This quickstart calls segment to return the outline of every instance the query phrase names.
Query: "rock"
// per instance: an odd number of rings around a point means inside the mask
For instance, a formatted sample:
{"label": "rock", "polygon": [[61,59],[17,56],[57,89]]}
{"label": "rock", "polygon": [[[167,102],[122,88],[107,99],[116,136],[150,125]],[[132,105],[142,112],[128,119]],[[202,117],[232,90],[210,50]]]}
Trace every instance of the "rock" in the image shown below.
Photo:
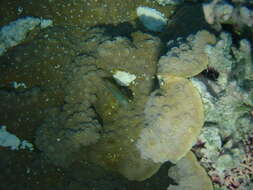
{"label": "rock", "polygon": [[[239,47],[235,47],[232,43],[232,38],[230,33],[221,33],[215,45],[208,45],[205,50],[208,56],[209,64],[209,68],[204,75],[205,78],[195,78],[191,80],[200,93],[204,105],[205,119],[205,123],[199,138],[200,143],[203,143],[203,147],[196,148],[201,164],[209,170],[209,174],[214,178],[219,178],[217,186],[222,188],[233,185],[233,179],[238,185],[238,179],[241,179],[240,188],[247,189],[247,184],[249,184],[248,173],[242,176],[240,173],[245,170],[241,163],[248,163],[247,145],[244,143],[252,132],[252,120],[251,111],[253,107],[253,101],[252,97],[253,91],[253,85],[252,71],[253,67],[252,62],[251,48],[248,40],[242,39],[239,44]],[[217,78],[211,78],[207,76],[216,73]]]}
{"label": "rock", "polygon": [[201,149],[201,153],[205,155],[203,159],[207,158],[214,161],[215,162],[218,158],[220,156],[220,152],[222,148],[222,143],[221,138],[219,134],[219,129],[214,127],[207,127],[203,129],[202,130],[201,135],[197,138],[199,139],[201,143],[203,143],[205,148]]}
{"label": "rock", "polygon": [[[246,45],[249,43],[242,42],[246,40],[241,40],[241,48],[237,49],[232,46],[231,35],[227,33],[221,33],[220,38],[215,45],[211,46],[209,44],[205,50],[207,54],[209,59],[209,66],[215,70],[219,74],[217,79],[215,81],[209,80],[207,82],[209,86],[205,91],[202,87],[202,90],[200,89],[201,96],[208,101],[204,102],[209,104],[203,107],[207,108],[205,111],[206,115],[205,118],[206,122],[214,123],[218,124],[219,128],[221,129],[223,138],[230,135],[237,130],[237,122],[239,118],[243,117],[243,115],[249,111],[244,105],[243,107],[243,102],[249,106],[253,106],[253,102],[251,98],[252,90],[252,85],[250,88],[250,84],[252,84],[252,76],[249,74],[253,67],[252,65],[251,56],[249,52],[250,46]],[[237,56],[234,59],[231,54],[230,54],[233,50]]]}
{"label": "rock", "polygon": [[167,23],[167,19],[164,14],[163,14],[155,9],[147,7],[138,7],[137,10],[137,15],[145,27],[149,30],[155,32],[161,32],[166,25]]}

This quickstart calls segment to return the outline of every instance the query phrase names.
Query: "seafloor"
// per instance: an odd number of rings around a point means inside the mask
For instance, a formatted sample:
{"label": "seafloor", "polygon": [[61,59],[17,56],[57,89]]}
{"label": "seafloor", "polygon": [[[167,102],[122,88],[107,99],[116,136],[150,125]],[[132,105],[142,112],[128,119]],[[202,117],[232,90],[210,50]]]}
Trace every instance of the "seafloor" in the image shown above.
{"label": "seafloor", "polygon": [[[201,2],[195,1],[163,6],[154,1],[138,0],[33,0],[0,0],[0,27],[7,25],[11,22],[26,16],[53,20],[53,26],[44,29],[36,28],[28,33],[25,39],[19,44],[8,49],[0,58],[0,126],[6,126],[8,131],[21,139],[25,139],[34,145],[33,150],[24,149],[18,150],[12,150],[8,147],[0,147],[0,190],[132,190],[166,190],[172,184],[178,184],[168,176],[168,169],[174,165],[170,162],[164,162],[162,166],[152,163],[145,163],[152,168],[152,172],[143,174],[146,168],[136,168],[137,174],[133,177],[117,165],[123,157],[133,159],[127,155],[131,153],[131,146],[126,145],[125,134],[136,140],[142,129],[139,124],[143,122],[143,112],[152,92],[160,86],[156,77],[158,59],[168,51],[167,42],[180,37],[186,37],[199,31],[205,29],[218,37],[221,32],[210,26],[205,20],[201,7]],[[136,14],[136,9],[140,6],[146,6],[154,8],[161,12],[169,19],[168,24],[162,32],[153,32],[144,27]],[[252,28],[225,23],[222,30],[231,34],[233,45],[238,48],[241,39],[245,39],[252,44],[253,40]],[[111,76],[117,70],[124,70],[137,76],[135,85],[128,87],[118,85]],[[240,98],[246,94],[252,93],[253,77],[249,77],[252,73],[240,80],[242,71],[233,75],[236,80],[242,83],[243,93],[238,92],[235,96],[240,97],[234,101],[245,100]],[[253,127],[252,94],[251,94],[240,113],[235,117],[246,118],[249,126]],[[218,74],[210,68],[202,73],[200,79],[215,81]],[[109,158],[102,158],[115,149],[116,143],[121,143],[125,152],[117,152]],[[198,141],[193,150],[199,160],[203,155],[199,149],[203,144]],[[79,126],[87,123],[90,130],[86,133],[72,134],[80,130]],[[60,145],[51,145],[58,136],[62,138],[66,136],[66,140]],[[252,167],[246,175],[252,178],[247,181],[252,183],[253,159],[247,165]],[[223,144],[229,142],[230,134],[226,136],[226,131],[221,136]],[[118,137],[115,141],[115,133],[107,140],[105,136],[111,132],[119,130]],[[248,147],[252,148],[252,138],[249,134],[247,143]],[[215,83],[213,89],[227,95],[223,89],[218,88]],[[217,183],[226,190],[226,185],[211,179],[213,183]],[[19,87],[13,87],[14,82],[26,85]],[[99,138],[105,138],[100,144],[96,144]],[[235,89],[228,84],[229,93]],[[241,141],[240,137],[235,137],[236,143]],[[110,148],[106,149],[108,143],[114,144]],[[210,163],[203,167],[210,170]],[[122,128],[132,132],[121,132]],[[247,155],[253,156],[249,148]],[[124,177],[130,178],[142,180],[129,180]],[[225,150],[232,150],[234,145]],[[210,125],[214,121],[208,121]],[[139,175],[143,175],[144,181]]]}

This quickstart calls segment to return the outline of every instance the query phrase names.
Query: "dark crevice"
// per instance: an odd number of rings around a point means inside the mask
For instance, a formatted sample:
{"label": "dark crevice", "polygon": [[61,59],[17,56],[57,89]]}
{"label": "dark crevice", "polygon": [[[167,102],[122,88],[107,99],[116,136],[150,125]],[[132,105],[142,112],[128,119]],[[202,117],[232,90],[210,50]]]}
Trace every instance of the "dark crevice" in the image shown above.
{"label": "dark crevice", "polygon": [[206,78],[212,81],[217,81],[217,80],[219,76],[219,72],[214,69],[215,68],[209,67],[200,73]]}
{"label": "dark crevice", "polygon": [[92,105],[89,107],[93,110],[94,110],[96,117],[92,118],[95,119],[96,119],[103,128],[104,124],[104,123],[102,118],[98,112],[97,111],[94,105]]}
{"label": "dark crevice", "polygon": [[160,88],[159,80],[158,79],[156,75],[155,74],[153,81],[153,85],[151,91],[151,93]]}
{"label": "dark crevice", "polygon": [[213,122],[208,121],[204,123],[205,127],[209,127],[216,126],[219,124],[215,122]]}
{"label": "dark crevice", "polygon": [[202,9],[202,5],[198,4],[184,3],[183,5],[178,8],[178,10],[176,10],[174,15],[169,20],[168,25],[164,32],[160,34],[160,37],[162,41],[166,41],[178,39],[176,38],[180,37],[185,38],[191,34],[195,34],[197,32],[201,30],[206,29],[210,31],[214,30],[206,23]]}
{"label": "dark crevice", "polygon": [[233,45],[237,48],[239,48],[241,37],[242,36],[240,36],[236,33],[233,25],[229,24],[222,24],[222,29],[227,32],[231,34],[232,41]]}
{"label": "dark crevice", "polygon": [[124,22],[117,25],[109,24],[103,24],[97,25],[91,28],[93,28],[100,27],[105,29],[105,34],[112,37],[116,37],[121,36],[126,37],[130,40],[132,41],[132,39],[131,34],[137,30],[132,24],[128,22]]}
{"label": "dark crevice", "polygon": [[231,34],[232,36],[232,42],[234,47],[239,48],[240,44],[240,40],[245,39],[250,40],[248,41],[252,44],[253,43],[252,32],[250,27],[244,26],[238,26],[230,24],[221,24],[223,30]]}

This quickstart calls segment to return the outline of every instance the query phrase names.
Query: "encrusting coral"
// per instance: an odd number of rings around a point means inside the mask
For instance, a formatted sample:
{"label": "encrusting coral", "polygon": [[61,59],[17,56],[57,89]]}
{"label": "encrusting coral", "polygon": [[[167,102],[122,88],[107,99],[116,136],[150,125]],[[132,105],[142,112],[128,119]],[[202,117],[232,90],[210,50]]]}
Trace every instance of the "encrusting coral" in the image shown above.
{"label": "encrusting coral", "polygon": [[[85,160],[96,164],[110,170],[116,171],[131,180],[143,180],[153,175],[159,168],[161,164],[155,163],[149,160],[140,159],[140,154],[134,144],[140,133],[143,119],[142,115],[143,107],[153,86],[153,80],[155,73],[155,66],[160,46],[160,42],[157,38],[138,32],[132,34],[133,38],[133,42],[123,37],[110,37],[105,34],[103,29],[99,28],[95,28],[86,32],[85,38],[87,45],[86,52],[74,58],[72,63],[65,66],[64,71],[66,74],[63,86],[65,91],[65,104],[61,107],[49,110],[51,116],[46,119],[44,123],[37,132],[36,145],[50,161],[57,165],[68,167],[76,161]],[[113,77],[114,71],[126,71],[136,76],[135,82],[128,85],[127,89],[117,84]],[[145,70],[137,68],[146,68]],[[62,151],[68,148],[68,151]]]}
{"label": "encrusting coral", "polygon": [[[116,171],[131,180],[142,181],[152,176],[165,161],[178,162],[191,148],[196,140],[204,121],[201,99],[196,89],[186,77],[192,76],[200,72],[205,68],[207,63],[189,74],[186,70],[182,70],[183,76],[172,75],[169,71],[167,63],[160,60],[157,73],[160,83],[160,88],[152,92],[158,54],[160,47],[159,40],[151,36],[137,32],[132,34],[133,42],[121,37],[112,38],[104,35],[103,29],[94,28],[86,32],[87,52],[74,58],[73,63],[65,67],[66,79],[63,85],[65,89],[65,103],[62,107],[50,110],[51,116],[44,123],[37,132],[36,144],[44,153],[47,158],[56,164],[67,167],[76,161],[81,160],[92,162],[110,170]],[[203,54],[202,50],[205,45],[216,39],[206,31],[200,31],[197,36],[188,37],[188,42],[194,44],[194,51]],[[113,73],[118,70],[130,72],[136,76],[135,81],[127,86],[128,90],[118,85],[113,79]],[[144,74],[142,69],[136,69],[142,67],[142,63],[146,69]],[[188,65],[197,65],[194,59]],[[184,64],[179,60],[179,67],[183,68]],[[63,151],[68,146],[69,152]],[[187,53],[192,54],[191,47]],[[185,56],[185,50],[181,56]],[[145,49],[149,49],[148,54]]]}

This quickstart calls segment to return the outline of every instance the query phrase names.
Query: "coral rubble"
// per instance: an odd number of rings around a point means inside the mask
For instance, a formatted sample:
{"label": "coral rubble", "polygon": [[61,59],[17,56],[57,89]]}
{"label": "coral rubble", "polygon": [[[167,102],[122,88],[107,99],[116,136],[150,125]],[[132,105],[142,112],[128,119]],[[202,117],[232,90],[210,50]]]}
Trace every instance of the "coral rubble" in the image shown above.
{"label": "coral rubble", "polygon": [[[250,43],[245,39],[241,39],[239,47],[235,47],[232,43],[232,39],[230,33],[221,33],[216,45],[208,45],[205,50],[208,56],[210,69],[206,72],[218,72],[217,78],[204,80],[195,78],[191,80],[199,90],[204,104],[205,116],[205,124],[200,136],[197,144],[194,149],[196,148],[196,152],[200,158],[200,162],[206,167],[217,186],[221,186],[226,189],[230,189],[233,185],[241,189],[248,189],[250,172],[243,177],[236,172],[246,170],[247,167],[251,167],[251,165],[246,159],[250,154],[245,150],[246,146],[244,142],[252,132],[252,128],[253,124],[252,120],[251,111],[253,107],[253,102],[252,95],[253,91],[252,84],[252,70],[253,66],[251,56],[251,50]],[[245,167],[245,162],[247,162]]]}
{"label": "coral rubble", "polygon": [[203,3],[203,10],[207,23],[208,23],[215,26],[215,28],[221,30],[221,24],[230,24],[232,25],[240,28],[244,26],[251,27],[253,26],[253,10],[251,9],[239,2],[237,6],[237,4],[231,4],[226,1],[222,0],[214,0],[208,3]]}

